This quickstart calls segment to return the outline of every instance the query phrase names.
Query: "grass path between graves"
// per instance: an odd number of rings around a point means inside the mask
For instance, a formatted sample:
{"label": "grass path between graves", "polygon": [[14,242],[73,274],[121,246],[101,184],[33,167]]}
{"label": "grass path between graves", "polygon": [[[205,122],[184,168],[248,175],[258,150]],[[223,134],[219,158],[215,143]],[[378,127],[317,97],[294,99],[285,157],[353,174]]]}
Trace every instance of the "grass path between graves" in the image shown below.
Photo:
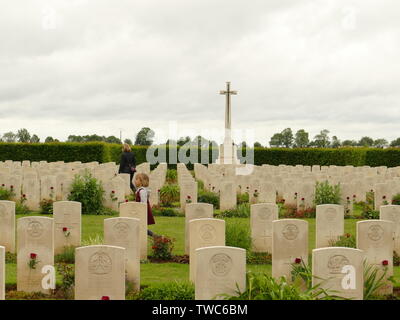
{"label": "grass path between graves", "polygon": [[[187,281],[189,274],[189,266],[185,264],[169,263],[162,263],[158,264],[152,263],[143,263],[141,266],[141,284],[145,286],[174,281]],[[156,221],[156,225],[150,226],[150,229],[157,233],[176,239],[175,243],[174,252],[177,255],[184,255],[184,225],[185,221],[184,217],[155,217]],[[103,223],[104,219],[111,218],[111,216],[97,216],[87,215],[82,217],[83,221],[82,232],[82,237],[83,245],[94,244],[98,241],[102,241],[103,235]],[[6,281],[7,285],[16,285],[16,264],[7,264],[6,269]],[[315,219],[305,219],[309,224],[309,249],[311,255],[311,251],[315,246]],[[351,219],[345,219],[345,233],[356,234],[356,222],[361,220]],[[250,270],[271,273],[271,265],[248,265],[246,269]],[[226,218],[227,224],[235,220],[240,222],[249,226],[249,219],[241,218]],[[396,281],[400,282],[400,267],[394,267],[394,276]],[[23,216],[17,216],[18,219]]]}

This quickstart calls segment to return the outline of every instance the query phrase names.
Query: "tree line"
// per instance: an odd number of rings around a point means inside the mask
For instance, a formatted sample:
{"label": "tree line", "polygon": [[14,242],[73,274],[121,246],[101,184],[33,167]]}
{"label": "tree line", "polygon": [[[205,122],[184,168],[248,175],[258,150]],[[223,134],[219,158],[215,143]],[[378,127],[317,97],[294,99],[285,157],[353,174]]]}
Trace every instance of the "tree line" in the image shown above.
{"label": "tree line", "polygon": [[[265,146],[269,145],[270,147],[295,148],[317,147],[324,148],[355,147],[374,147],[378,148],[395,147],[400,147],[400,137],[390,142],[383,138],[375,139],[365,136],[358,140],[339,140],[337,136],[330,137],[327,129],[321,130],[319,134],[315,135],[311,140],[308,133],[303,129],[299,130],[294,134],[291,128],[285,128],[282,132],[273,134],[270,140]],[[4,142],[11,143],[15,142],[30,143],[41,143],[40,138],[35,134],[31,134],[25,127],[15,132],[7,132],[0,136],[0,142]],[[170,139],[165,142],[165,145],[176,145],[180,146],[187,145],[194,145],[200,147],[218,146],[217,142],[209,140],[201,136],[197,136],[193,138],[187,136],[174,140]],[[91,142],[122,143],[121,139],[114,136],[102,136],[95,134],[90,135],[69,135],[65,142],[73,142],[82,143]],[[132,145],[148,146],[153,145],[155,134],[153,130],[148,127],[143,127],[135,136],[134,144],[129,138],[123,140],[123,142]],[[45,138],[44,143],[61,142],[57,139],[50,136]],[[249,147],[249,145],[244,141],[239,143],[239,147]],[[255,142],[253,147],[265,147],[259,142]]]}

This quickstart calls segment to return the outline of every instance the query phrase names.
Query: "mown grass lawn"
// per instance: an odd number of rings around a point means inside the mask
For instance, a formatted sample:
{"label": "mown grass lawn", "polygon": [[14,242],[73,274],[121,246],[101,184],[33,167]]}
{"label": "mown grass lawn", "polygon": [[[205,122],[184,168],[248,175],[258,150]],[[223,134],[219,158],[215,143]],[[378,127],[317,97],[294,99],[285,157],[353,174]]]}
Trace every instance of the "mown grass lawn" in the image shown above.
{"label": "mown grass lawn", "polygon": [[[141,284],[144,286],[149,286],[163,282],[180,281],[187,281],[189,276],[189,266],[186,264],[170,263],[141,263]],[[179,255],[184,255],[184,225],[185,221],[184,217],[155,217],[156,221],[156,225],[150,226],[151,230],[158,234],[166,235],[175,239],[174,254]],[[103,223],[104,219],[111,218],[111,216],[98,216],[88,215],[82,217],[83,225],[83,234],[82,238],[83,244],[88,244],[95,240],[97,241],[103,239]],[[16,264],[6,264],[6,285],[16,285]],[[310,254],[315,245],[315,219],[305,219],[309,224],[309,244]],[[349,233],[355,235],[356,227],[356,222],[361,220],[351,219],[345,219],[345,233]],[[271,273],[271,265],[248,265],[247,270]],[[249,226],[249,219],[241,218],[226,218],[226,224],[232,223],[235,220]],[[394,276],[397,281],[400,281],[400,267],[394,267]],[[151,253],[150,247],[148,252]],[[23,217],[19,215],[17,218]]]}

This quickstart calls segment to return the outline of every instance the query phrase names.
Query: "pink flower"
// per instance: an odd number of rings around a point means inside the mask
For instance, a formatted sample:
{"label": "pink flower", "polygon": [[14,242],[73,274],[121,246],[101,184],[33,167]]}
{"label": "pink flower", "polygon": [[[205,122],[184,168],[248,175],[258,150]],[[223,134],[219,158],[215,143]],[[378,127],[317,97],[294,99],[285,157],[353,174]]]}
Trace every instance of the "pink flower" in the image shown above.
{"label": "pink flower", "polygon": [[31,253],[30,255],[30,259],[34,260],[35,259],[37,258],[37,254],[35,253]]}
{"label": "pink flower", "polygon": [[383,266],[387,266],[389,264],[388,260],[383,260],[382,263]]}
{"label": "pink flower", "polygon": [[302,258],[296,258],[295,261],[296,264],[300,264],[302,260],[300,259]]}

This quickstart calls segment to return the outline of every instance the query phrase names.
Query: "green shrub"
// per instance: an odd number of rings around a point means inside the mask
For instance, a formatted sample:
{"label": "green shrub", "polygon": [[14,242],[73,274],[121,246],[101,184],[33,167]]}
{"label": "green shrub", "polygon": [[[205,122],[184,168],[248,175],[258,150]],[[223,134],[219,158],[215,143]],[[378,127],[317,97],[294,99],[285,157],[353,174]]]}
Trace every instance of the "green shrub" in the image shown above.
{"label": "green shrub", "polygon": [[226,246],[229,246],[241,248],[248,250],[250,250],[252,241],[251,238],[250,229],[249,225],[248,220],[236,219],[226,219]]}
{"label": "green shrub", "polygon": [[376,299],[379,294],[379,290],[386,284],[386,280],[387,269],[381,273],[378,268],[374,265],[369,265],[364,260],[364,296],[364,300]]}
{"label": "green shrub", "polygon": [[379,219],[380,213],[379,215],[379,211],[375,210],[374,207],[374,203],[368,202],[367,202],[360,203],[361,207],[361,214],[362,218],[367,219]]}
{"label": "green shrub", "polygon": [[199,194],[200,192],[205,190],[204,187],[204,182],[201,180],[197,180],[198,192]]}
{"label": "green shrub", "polygon": [[237,204],[249,203],[249,193],[246,192],[241,194],[239,194],[241,193],[237,194]]}
{"label": "green shrub", "polygon": [[166,178],[166,182],[169,184],[176,184],[177,182],[177,170],[173,169],[167,169]]}
{"label": "green shrub", "polygon": [[250,204],[248,203],[243,203],[239,205],[234,209],[224,210],[226,211],[221,212],[221,216],[224,217],[229,217],[246,218],[250,217]]}
{"label": "green shrub", "polygon": [[152,237],[152,257],[155,259],[162,260],[166,261],[171,259],[172,257],[172,251],[174,247],[174,243],[175,239],[173,239],[163,236]]}
{"label": "green shrub", "polygon": [[88,172],[83,175],[76,175],[71,187],[71,192],[67,199],[70,201],[74,201],[81,202],[82,206],[82,214],[94,214],[98,215],[104,212],[103,200],[104,194],[104,190],[100,182],[96,179]]}
{"label": "green shrub", "polygon": [[176,282],[163,283],[155,286],[144,288],[140,293],[137,299],[144,300],[194,300],[194,284],[187,282],[179,282],[175,281]]}
{"label": "green shrub", "polygon": [[62,253],[56,255],[55,258],[55,262],[57,263],[61,263],[74,264],[75,262],[75,247],[73,246],[67,246],[63,249]]}
{"label": "green shrub", "polygon": [[40,213],[43,214],[53,214],[53,203],[54,201],[50,199],[42,199],[44,200],[40,201]]}
{"label": "green shrub", "polygon": [[400,205],[400,194],[397,194],[393,196],[392,200],[392,204],[395,205]]}
{"label": "green shrub", "polygon": [[61,282],[60,289],[64,296],[63,298],[66,299],[70,299],[74,296],[73,289],[75,281],[75,269],[74,265],[70,264],[57,264],[57,270],[61,277]]}
{"label": "green shrub", "polygon": [[214,193],[215,192],[201,190],[201,191],[198,192],[198,202],[201,203],[208,203],[213,205],[215,210],[219,208],[219,203],[220,199],[218,194]]}
{"label": "green shrub", "polygon": [[304,290],[299,286],[295,284],[288,283],[285,277],[283,277],[276,279],[265,273],[259,273],[247,272],[247,283],[246,290],[242,292],[237,289],[237,296],[223,295],[222,296],[229,300],[318,300],[328,300],[337,298],[321,288],[320,286],[316,286],[310,289]]}
{"label": "green shrub", "polygon": [[343,247],[356,248],[356,240],[355,236],[348,233],[347,234],[340,236],[338,240],[336,241],[332,241],[331,246],[336,247]]}
{"label": "green shrub", "polygon": [[314,198],[315,205],[330,204],[340,204],[341,198],[341,189],[339,184],[331,186],[328,181],[324,181],[326,182],[317,182],[316,185],[315,196],[315,200]]}
{"label": "green shrub", "polygon": [[25,205],[25,200],[23,201],[17,201],[15,205],[16,205],[15,209],[15,213],[18,215],[20,215],[29,214],[30,212],[29,208]]}
{"label": "green shrub", "polygon": [[152,210],[153,215],[156,216],[165,216],[169,217],[178,216],[179,214],[175,209],[167,207],[168,208],[158,207],[153,207]]}
{"label": "green shrub", "polygon": [[6,188],[3,186],[1,186],[0,189],[0,200],[6,200],[10,201],[14,195],[14,193],[10,190]]}
{"label": "green shrub", "polygon": [[179,201],[180,191],[179,186],[175,184],[168,184],[163,186],[160,190],[160,201],[162,205],[167,207],[171,207],[173,203]]}

